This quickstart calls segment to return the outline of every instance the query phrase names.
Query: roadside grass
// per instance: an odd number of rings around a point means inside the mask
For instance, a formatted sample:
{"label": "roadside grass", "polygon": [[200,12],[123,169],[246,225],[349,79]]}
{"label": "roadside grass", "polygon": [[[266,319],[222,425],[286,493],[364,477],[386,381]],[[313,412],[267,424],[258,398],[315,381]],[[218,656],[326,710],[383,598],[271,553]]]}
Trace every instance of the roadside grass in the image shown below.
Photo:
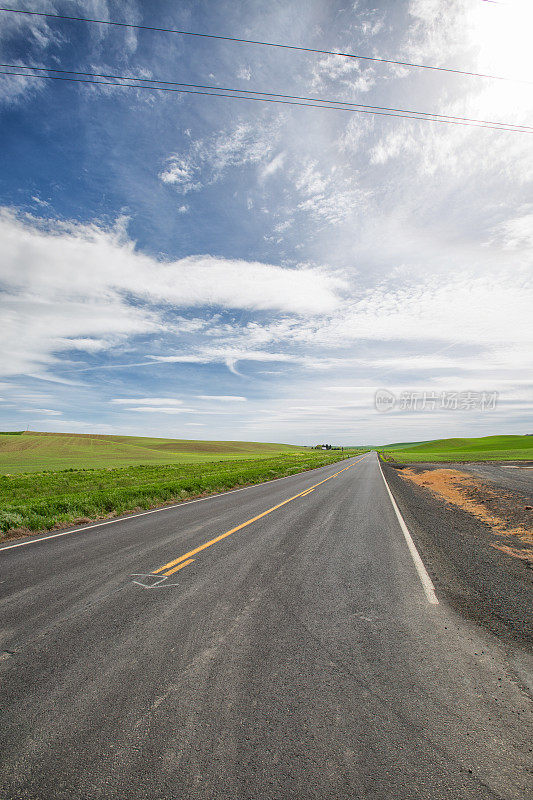
{"label": "roadside grass", "polygon": [[120,468],[48,471],[0,476],[0,529],[4,539],[30,532],[43,531],[142,510],[287,476],[333,463],[364,451],[352,450],[343,454],[339,451],[312,451],[280,454],[274,457],[225,461],[218,460],[196,464],[137,465]]}
{"label": "roadside grass", "polygon": [[390,445],[385,448],[379,448],[380,456],[387,461],[425,462],[462,461],[500,461],[533,460],[533,436],[525,436],[503,435],[477,438],[462,438],[444,439],[410,445]]}
{"label": "roadside grass", "polygon": [[0,436],[0,473],[14,473],[77,468],[121,467],[136,464],[196,464],[217,459],[239,460],[272,456],[281,453],[309,452],[308,449],[292,445],[235,441],[208,441],[88,434],[74,434],[23,432],[12,433],[2,432]]}

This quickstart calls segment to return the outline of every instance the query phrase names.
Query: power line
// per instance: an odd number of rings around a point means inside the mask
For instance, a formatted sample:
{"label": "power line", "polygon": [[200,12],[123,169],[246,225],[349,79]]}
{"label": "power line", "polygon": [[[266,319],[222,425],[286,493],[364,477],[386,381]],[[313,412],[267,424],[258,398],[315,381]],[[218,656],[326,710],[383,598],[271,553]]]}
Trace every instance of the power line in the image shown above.
{"label": "power line", "polygon": [[91,18],[73,16],[61,14],[21,10],[7,7],[0,7],[0,12],[7,12],[49,18],[127,28],[141,30],[178,34],[178,35],[205,38],[215,40],[277,48],[323,55],[328,55],[406,67],[452,73],[472,77],[532,84],[533,81],[516,79],[495,75],[457,69],[368,56],[358,54],[332,51],[273,42],[218,35],[167,28]]}
{"label": "power line", "polygon": [[455,125],[521,133],[533,133],[533,129],[514,127],[504,123],[485,124],[476,122],[465,122],[457,120],[416,115],[416,112],[411,113],[407,110],[398,109],[398,113],[360,108],[344,105],[327,105],[328,100],[321,103],[286,100],[273,97],[257,96],[238,94],[228,94],[227,92],[241,90],[230,90],[226,92],[197,90],[165,86],[142,85],[135,83],[118,83],[110,81],[63,77],[30,73],[10,72],[0,69],[0,75],[4,75],[73,82],[83,84],[103,85],[167,92],[195,95],[211,96],[303,107],[308,107],[392,117]]}
{"label": "power line", "polygon": [[160,84],[195,89],[200,89],[260,96],[327,104],[372,110],[414,114],[425,117],[453,120],[516,129],[533,130],[533,126],[490,120],[486,120],[407,109],[402,109],[391,107],[384,107],[326,98],[289,95],[277,93],[207,85],[194,84],[150,78],[68,70],[22,64],[4,64],[0,63],[0,67],[12,69],[25,69],[56,73],[66,75],[74,75],[95,78],[103,78],[124,81],[132,81],[153,84]]}

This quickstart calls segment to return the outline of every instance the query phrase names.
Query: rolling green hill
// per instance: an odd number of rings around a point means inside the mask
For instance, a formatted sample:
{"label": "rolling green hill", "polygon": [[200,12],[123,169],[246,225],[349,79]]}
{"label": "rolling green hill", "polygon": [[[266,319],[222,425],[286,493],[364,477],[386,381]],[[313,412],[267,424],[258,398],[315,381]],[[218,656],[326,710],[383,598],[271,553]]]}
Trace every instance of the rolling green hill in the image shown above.
{"label": "rolling green hill", "polygon": [[214,461],[274,456],[279,453],[290,453],[305,452],[305,448],[281,444],[232,441],[205,441],[105,435],[26,432],[18,435],[0,432],[0,473],[13,473],[71,469],[118,467],[147,464],[190,464]]}
{"label": "rolling green hill", "polygon": [[388,444],[377,449],[381,450],[403,450],[410,449],[418,447],[422,445],[432,444],[436,440],[429,440],[425,441],[405,442],[400,443],[396,443]]}
{"label": "rolling green hill", "polygon": [[475,438],[455,438],[434,440],[425,442],[403,443],[378,448],[379,452],[383,452],[384,458],[391,457],[398,461],[482,461],[495,460],[499,461],[524,460],[533,460],[533,436],[521,435],[504,435]]}

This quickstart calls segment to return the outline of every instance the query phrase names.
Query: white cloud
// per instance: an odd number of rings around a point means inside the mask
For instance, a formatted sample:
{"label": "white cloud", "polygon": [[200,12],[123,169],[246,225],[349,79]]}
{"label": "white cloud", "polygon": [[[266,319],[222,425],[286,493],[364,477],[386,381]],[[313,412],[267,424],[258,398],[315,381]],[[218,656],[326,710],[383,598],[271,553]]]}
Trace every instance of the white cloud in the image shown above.
{"label": "white cloud", "polygon": [[274,226],[274,231],[279,234],[282,233],[288,229],[293,225],[294,220],[292,219],[288,219],[281,222],[279,223]]}
{"label": "white cloud", "polygon": [[[43,63],[41,59],[46,58],[48,49],[53,45],[61,43],[62,36],[51,27],[48,20],[42,17],[17,14],[3,13],[0,29],[0,49],[7,54],[13,42],[24,40],[24,52],[28,55],[24,60],[37,66]],[[0,83],[0,104],[10,105],[18,103],[44,90],[46,81],[31,78],[2,76]],[[34,10],[50,10],[47,3],[46,8],[37,6]]]}
{"label": "white cloud", "polygon": [[[92,421],[84,421],[69,419],[61,419],[51,418],[48,420],[37,419],[30,422],[30,430],[42,430],[42,426],[46,424],[46,431],[51,432],[66,432],[95,433],[95,423]],[[111,434],[120,433],[112,425],[99,421],[96,427],[98,433]]]}
{"label": "white cloud", "polygon": [[346,386],[337,385],[333,386],[327,386],[323,387],[325,391],[342,392],[350,392],[348,393],[366,391],[375,387],[370,386]]}
{"label": "white cloud", "polygon": [[41,207],[46,208],[50,207],[50,203],[47,201],[42,200],[42,199],[37,196],[32,196],[31,198],[32,202]]}
{"label": "white cloud", "polygon": [[109,345],[109,341],[104,339],[86,338],[67,338],[57,337],[56,342],[58,350],[79,350],[84,352],[93,353],[108,349]]}
{"label": "white cloud", "polygon": [[257,164],[269,161],[278,136],[279,122],[275,119],[265,124],[238,122],[231,130],[225,130],[206,139],[197,139],[191,143],[186,153],[176,153],[167,158],[167,166],[160,174],[160,178],[164,183],[171,184],[182,194],[201,189],[205,185],[218,182],[228,168]]}
{"label": "white cloud", "polygon": [[[520,82],[533,79],[531,60],[528,56],[530,31],[533,20],[533,9],[529,0],[517,0],[511,3],[471,3],[460,0],[444,4],[434,0],[411,0],[409,6],[410,24],[404,28],[400,58],[417,63],[442,64],[458,64],[465,70],[517,78]],[[439,123],[409,123],[386,134],[374,149],[373,158],[379,163],[406,155],[410,161],[409,168],[427,176],[441,172],[447,182],[455,177],[463,182],[485,180],[491,175],[494,180],[511,179],[514,184],[529,182],[533,176],[533,154],[528,134],[496,132]],[[458,116],[530,125],[533,111],[533,98],[531,92],[524,92],[524,84],[495,80],[452,77],[434,84],[430,92],[415,90],[407,107]],[[413,82],[413,69],[403,76]]]}
{"label": "white cloud", "polygon": [[301,198],[297,206],[299,210],[309,213],[313,217],[325,221],[330,224],[339,224],[351,215],[355,214],[361,207],[365,198],[365,194],[357,184],[357,177],[352,171],[348,180],[334,165],[327,173],[320,169],[316,160],[310,159],[299,168],[295,168],[292,173],[295,187]]}
{"label": "white cloud", "polygon": [[491,241],[492,244],[498,244],[505,249],[513,250],[524,247],[533,250],[533,213],[527,213],[505,221],[495,227]]}
{"label": "white cloud", "polygon": [[44,82],[29,77],[17,76],[2,76],[3,79],[0,83],[0,104],[9,105],[14,104],[32,95],[42,91]]}
{"label": "white cloud", "polygon": [[316,62],[312,72],[312,86],[320,90],[327,87],[330,94],[334,87],[359,92],[368,92],[373,86],[375,82],[374,67],[362,66],[360,60],[333,55],[324,55]]}
{"label": "white cloud", "polygon": [[236,364],[240,361],[271,362],[288,362],[302,360],[293,354],[249,349],[243,336],[241,350],[230,347],[199,347],[196,354],[177,354],[162,356],[155,355],[150,357],[154,362],[165,363],[196,363],[200,364],[219,363],[225,363],[231,371],[236,372]]}
{"label": "white cloud", "polygon": [[187,194],[188,192],[200,189],[202,185],[199,181],[194,181],[193,178],[197,170],[191,161],[175,156],[169,158],[167,168],[160,174],[160,178],[164,183],[173,184],[180,193]]}
{"label": "white cloud", "polygon": [[[531,268],[533,152],[529,135],[320,110],[265,105],[190,98],[158,119],[163,141],[177,142],[156,155],[164,191],[154,193],[153,214],[164,243],[145,236],[151,251],[182,246],[167,222],[184,213],[192,216],[186,234],[193,253],[203,252],[204,231],[217,237],[217,254],[242,255],[248,260],[197,255],[173,260],[145,256],[127,236],[125,224],[115,226],[46,223],[29,217],[0,221],[6,252],[0,254],[5,282],[3,363],[7,372],[27,372],[49,381],[50,398],[23,402],[52,410],[65,396],[90,397],[100,396],[110,384],[116,397],[104,410],[138,428],[165,431],[189,418],[209,420],[225,414],[224,427],[204,429],[212,438],[242,438],[241,427],[252,438],[304,437],[314,430],[387,436],[393,425],[372,410],[374,384],[392,388],[499,389],[516,404],[504,406],[510,418],[532,389],[524,380],[532,346],[528,272]],[[360,2],[295,17],[285,7],[268,20],[272,39],[293,19],[293,35],[300,41],[335,41],[340,49],[495,73],[530,69],[529,24],[504,31],[505,6],[465,0],[413,0],[394,10],[383,2],[375,13]],[[399,105],[453,115],[504,119],[530,126],[533,108],[524,86],[361,62],[334,56],[302,56],[298,72],[286,69],[295,56],[278,52],[255,56],[250,50],[248,63],[225,61],[226,78],[243,68],[240,80],[263,74],[290,93],[325,95],[349,101]],[[429,438],[458,423],[435,418],[434,429],[412,430],[414,438]],[[141,155],[129,152],[115,175],[134,174]],[[70,376],[79,364],[87,383],[81,390],[62,376],[68,363]],[[107,42],[95,36],[90,62],[99,69]],[[127,98],[137,118],[141,93],[112,89],[113,95]],[[204,187],[210,187],[208,203],[185,202]],[[38,213],[51,212],[38,199],[53,197],[36,183]],[[223,399],[254,385],[248,401]],[[143,93],[155,103],[167,103],[166,95]],[[408,438],[405,419],[393,423]],[[1,390],[11,404],[18,390]],[[194,377],[191,383],[181,382],[184,372]],[[117,55],[127,63],[123,43]],[[290,402],[282,393],[290,383]],[[95,381],[101,374],[114,382]]]}
{"label": "white cloud", "polygon": [[[169,309],[211,306],[308,314],[329,312],[339,305],[339,291],[345,287],[341,278],[318,268],[289,269],[274,265],[204,256],[194,256],[171,262],[160,262],[137,251],[133,242],[127,238],[123,221],[112,229],[73,223],[47,222],[4,209],[0,215],[0,234],[3,243],[0,264],[4,293],[2,305],[2,328],[4,343],[3,371],[7,374],[40,373],[43,367],[57,362],[57,354],[68,350],[95,353],[119,345],[135,335],[164,332],[197,331],[206,323],[177,316],[173,322],[163,318],[162,307]],[[135,304],[126,298],[137,298]]]}
{"label": "white cloud", "polygon": [[[533,332],[529,323],[529,310],[532,301],[527,270],[508,265],[496,284],[492,275],[482,276],[464,271],[443,277],[415,277],[400,284],[394,278],[361,292],[356,292],[332,314],[308,318],[289,318],[261,323],[252,321],[236,329],[227,329],[223,326],[214,327],[211,331],[224,346],[202,345],[194,355],[186,353],[159,357],[172,362],[227,363],[231,368],[241,361],[279,361],[298,365],[308,370],[355,375],[362,384],[345,384],[348,392],[392,374],[407,374],[412,381],[444,374],[462,376],[489,371],[499,374],[507,367],[519,372],[528,361],[528,354],[533,347]],[[369,355],[359,352],[363,343],[365,348],[374,343]],[[333,390],[341,391],[343,384],[330,384]]]}
{"label": "white cloud", "polygon": [[417,137],[415,131],[404,123],[404,124],[382,137],[375,145],[370,152],[370,160],[372,164],[382,165],[404,153],[408,152],[411,153],[417,146]]}
{"label": "white cloud", "polygon": [[112,398],[111,403],[119,405],[130,405],[139,406],[143,405],[152,406],[178,406],[182,404],[182,400],[174,398],[161,398],[151,397],[149,398]]}
{"label": "white cloud", "polygon": [[511,0],[507,2],[488,2],[471,3],[466,0],[457,0],[444,4],[436,0],[411,0],[408,10],[412,23],[407,32],[404,51],[408,60],[418,60],[427,63],[464,63],[466,69],[524,80],[524,73],[531,75],[531,62],[529,57],[530,33],[533,16],[530,0]]}
{"label": "white cloud", "polygon": [[243,396],[225,395],[195,395],[196,399],[211,401],[224,402],[246,402],[247,398]]}
{"label": "white cloud", "polygon": [[286,154],[285,152],[280,152],[270,161],[264,166],[260,172],[260,180],[263,181],[269,177],[282,168],[285,160]]}
{"label": "white cloud", "polygon": [[36,413],[44,415],[53,416],[61,416],[62,412],[56,410],[44,408],[28,408],[24,409],[19,409],[24,413]]}
{"label": "white cloud", "polygon": [[178,407],[173,405],[171,406],[144,406],[128,408],[128,411],[158,414],[171,414],[194,413],[196,409]]}
{"label": "white cloud", "polygon": [[346,124],[338,140],[338,147],[341,152],[352,154],[361,149],[366,137],[374,130],[375,120],[372,116],[367,116],[363,114],[355,114]]}
{"label": "white cloud", "polygon": [[252,74],[251,70],[249,66],[241,65],[237,72],[237,78],[248,81],[251,79]]}

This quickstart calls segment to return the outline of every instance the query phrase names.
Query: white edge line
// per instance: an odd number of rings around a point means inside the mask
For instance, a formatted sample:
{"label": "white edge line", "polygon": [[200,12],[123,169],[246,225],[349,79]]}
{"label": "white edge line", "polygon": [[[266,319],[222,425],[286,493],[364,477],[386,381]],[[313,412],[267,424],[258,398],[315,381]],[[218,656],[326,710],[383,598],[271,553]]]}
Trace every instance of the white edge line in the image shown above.
{"label": "white edge line", "polygon": [[390,489],[385,477],[378,456],[378,463],[381,474],[405,539],[419,577],[426,595],[428,602],[435,605],[439,603],[434,586],[415,545],[405,522]]}
{"label": "white edge line", "polygon": [[102,526],[124,522],[138,517],[178,508],[194,503],[210,500],[257,487],[278,481],[287,479],[323,468],[324,467],[318,467],[311,470],[305,470],[299,473],[279,478],[224,492],[206,497],[170,505],[127,516],[101,522],[75,529],[61,532],[5,546],[0,548],[0,552],[22,546],[26,546],[59,537],[85,531]]}

